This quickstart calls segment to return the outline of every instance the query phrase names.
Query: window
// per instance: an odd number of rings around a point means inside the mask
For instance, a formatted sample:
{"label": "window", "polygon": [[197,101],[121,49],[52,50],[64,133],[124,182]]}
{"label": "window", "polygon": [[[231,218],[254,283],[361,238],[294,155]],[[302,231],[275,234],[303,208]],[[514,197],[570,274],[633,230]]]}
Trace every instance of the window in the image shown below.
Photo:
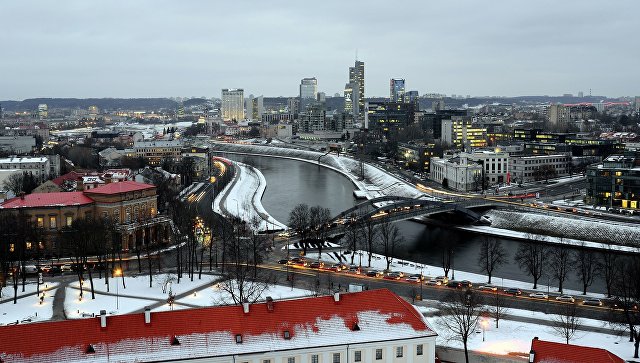
{"label": "window", "polygon": [[335,363],[340,363],[340,353],[333,353],[333,357],[332,362]]}
{"label": "window", "polygon": [[295,357],[290,357],[288,358],[287,359],[287,363],[295,363]]}
{"label": "window", "polygon": [[315,354],[311,355],[311,363],[319,363],[319,356],[318,354]]}
{"label": "window", "polygon": [[65,224],[67,227],[71,227],[73,222],[73,216],[66,216],[65,219]]}
{"label": "window", "polygon": [[26,248],[27,250],[31,250],[32,248],[32,242],[26,242]]}
{"label": "window", "polygon": [[416,347],[416,355],[423,355],[423,346],[422,344],[418,344]]}
{"label": "window", "polygon": [[57,226],[57,220],[55,216],[50,216],[49,219],[49,226],[51,229],[55,229]]}
{"label": "window", "polygon": [[403,357],[403,348],[401,345],[400,347],[396,347],[396,357],[399,358]]}
{"label": "window", "polygon": [[355,351],[354,354],[354,362],[361,362],[362,358],[361,351]]}
{"label": "window", "polygon": [[285,330],[283,336],[284,334],[284,339],[287,340],[289,340],[291,338],[290,333],[288,330]]}
{"label": "window", "polygon": [[376,358],[374,359],[378,360],[382,360],[382,349],[376,349],[375,354]]}
{"label": "window", "polygon": [[37,227],[40,228],[44,228],[44,217],[37,217]]}
{"label": "window", "polygon": [[263,363],[271,363],[271,360],[269,359],[265,359],[264,358]]}
{"label": "window", "polygon": [[241,344],[242,342],[242,336],[241,334],[237,334],[236,336],[235,334],[235,341],[237,344]]}

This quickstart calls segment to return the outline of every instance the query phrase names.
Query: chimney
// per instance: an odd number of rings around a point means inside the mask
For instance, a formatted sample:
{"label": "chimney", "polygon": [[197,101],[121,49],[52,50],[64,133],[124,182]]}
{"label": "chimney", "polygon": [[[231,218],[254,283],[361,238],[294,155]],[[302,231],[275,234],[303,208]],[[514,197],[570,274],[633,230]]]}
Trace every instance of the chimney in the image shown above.
{"label": "chimney", "polygon": [[150,324],[151,322],[151,312],[150,307],[146,306],[144,310],[145,325],[146,324]]}
{"label": "chimney", "polygon": [[249,302],[245,299],[242,304],[243,308],[243,312],[246,314],[250,313],[249,312]]}
{"label": "chimney", "polygon": [[334,300],[335,302],[339,302],[340,300],[340,292],[334,292]]}
{"label": "chimney", "polygon": [[19,195],[22,201],[23,200],[25,199],[25,194],[24,192],[20,192]]}
{"label": "chimney", "polygon": [[267,296],[266,299],[267,310],[270,312],[272,312],[274,309],[274,302],[272,297],[271,296]]}
{"label": "chimney", "polygon": [[107,320],[106,314],[106,310],[100,310],[100,324],[101,328],[106,328],[107,324],[106,320]]}

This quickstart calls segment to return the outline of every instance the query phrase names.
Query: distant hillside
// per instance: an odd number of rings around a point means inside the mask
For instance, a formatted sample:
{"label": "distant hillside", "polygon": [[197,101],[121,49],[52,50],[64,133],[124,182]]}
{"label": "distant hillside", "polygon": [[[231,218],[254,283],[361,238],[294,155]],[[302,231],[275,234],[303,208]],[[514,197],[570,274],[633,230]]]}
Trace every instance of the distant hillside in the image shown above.
{"label": "distant hillside", "polygon": [[49,109],[62,108],[77,108],[86,109],[90,106],[96,106],[102,110],[116,110],[120,109],[127,110],[146,110],[175,109],[178,107],[176,102],[166,98],[133,98],[129,99],[113,98],[90,98],[86,99],[66,98],[34,98],[21,101],[0,101],[4,110],[12,112],[15,111],[36,111],[39,104],[47,104]]}

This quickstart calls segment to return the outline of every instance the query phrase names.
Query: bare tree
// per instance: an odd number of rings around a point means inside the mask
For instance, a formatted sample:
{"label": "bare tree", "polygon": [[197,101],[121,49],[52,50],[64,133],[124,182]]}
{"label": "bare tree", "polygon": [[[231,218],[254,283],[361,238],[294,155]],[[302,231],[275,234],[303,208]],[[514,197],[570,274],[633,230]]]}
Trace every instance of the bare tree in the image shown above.
{"label": "bare tree", "polygon": [[569,344],[570,340],[573,339],[577,331],[581,325],[581,320],[577,315],[577,309],[575,304],[571,303],[563,303],[556,309],[556,314],[552,320],[552,324],[551,326],[555,334],[559,336],[566,341],[566,344]]}
{"label": "bare tree", "polygon": [[291,211],[289,215],[289,226],[294,229],[297,230],[300,235],[300,243],[303,249],[303,253],[306,254],[306,239],[309,227],[310,227],[310,207],[306,204],[302,203],[295,206]]}
{"label": "bare tree", "polygon": [[452,268],[453,264],[453,255],[454,251],[452,247],[445,247],[442,251],[441,255],[442,259],[443,272],[446,277],[448,277],[449,272]]}
{"label": "bare tree", "polygon": [[322,251],[323,245],[327,236],[327,232],[328,228],[327,224],[331,219],[331,213],[329,209],[324,207],[319,206],[315,206],[310,208],[310,214],[309,212],[310,220],[310,224],[312,227],[318,241],[317,245],[318,253],[320,260],[322,257]]}
{"label": "bare tree", "polygon": [[583,295],[586,295],[587,289],[593,282],[595,277],[597,264],[595,252],[592,250],[587,248],[583,242],[579,247],[577,251],[573,255],[573,265],[576,270],[579,277],[582,283],[583,287]]}
{"label": "bare tree", "polygon": [[629,342],[634,342],[634,358],[639,358],[638,354],[640,345],[640,311],[638,307],[640,304],[640,279],[637,277],[640,276],[640,256],[634,254],[623,266],[619,266],[619,274],[612,287],[612,290],[616,307],[622,310],[622,314],[613,310],[611,316],[611,323],[615,325],[627,327],[629,334]]}
{"label": "bare tree", "polygon": [[505,295],[501,294],[496,290],[493,294],[489,301],[490,305],[489,306],[489,313],[491,317],[495,319],[496,328],[499,328],[499,322],[504,316],[508,314],[509,310],[509,300],[506,299]]}
{"label": "bare tree", "polygon": [[466,363],[469,363],[468,350],[468,339],[474,333],[478,326],[481,317],[485,311],[479,294],[470,289],[465,291],[453,291],[446,296],[444,300],[440,302],[439,308],[442,314],[438,322],[444,330],[453,335],[452,338],[463,343]]}
{"label": "bare tree", "polygon": [[491,237],[485,237],[482,243],[481,249],[478,258],[478,262],[482,270],[488,274],[488,282],[490,285],[493,272],[496,268],[506,262],[506,252],[500,241]]}
{"label": "bare tree", "polygon": [[571,261],[571,254],[570,250],[565,247],[561,245],[562,246],[555,246],[550,250],[549,257],[549,267],[550,267],[552,276],[558,281],[558,290],[561,294],[563,291],[563,285],[565,281],[569,271],[569,265]]}
{"label": "bare tree", "polygon": [[529,274],[533,279],[533,289],[537,289],[538,282],[542,275],[544,266],[548,254],[547,247],[542,243],[543,239],[535,235],[531,235],[529,234],[527,239],[530,240],[521,244],[515,256],[515,260],[523,270]]}
{"label": "bare tree", "polygon": [[612,287],[614,283],[616,276],[616,270],[618,263],[618,256],[616,252],[612,249],[612,245],[609,243],[603,243],[603,248],[600,252],[601,258],[597,265],[597,270],[604,280],[606,286],[607,292],[607,297],[612,297]]}
{"label": "bare tree", "polygon": [[23,191],[24,175],[23,173],[15,173],[11,175],[3,182],[3,184],[4,188],[8,189],[16,195],[21,194],[19,193]]}
{"label": "bare tree", "polygon": [[351,264],[354,264],[355,252],[358,248],[359,242],[364,234],[363,230],[363,226],[360,220],[356,220],[347,226],[345,237],[347,241],[348,247],[351,252]]}
{"label": "bare tree", "polygon": [[363,230],[364,237],[366,244],[365,244],[368,256],[368,267],[371,267],[371,263],[373,251],[380,234],[380,228],[375,224],[373,220],[369,219],[364,221],[362,230]]}
{"label": "bare tree", "polygon": [[402,240],[402,237],[397,227],[391,222],[386,221],[380,224],[380,241],[386,261],[386,270],[389,270],[391,262],[392,262],[396,247],[399,245]]}

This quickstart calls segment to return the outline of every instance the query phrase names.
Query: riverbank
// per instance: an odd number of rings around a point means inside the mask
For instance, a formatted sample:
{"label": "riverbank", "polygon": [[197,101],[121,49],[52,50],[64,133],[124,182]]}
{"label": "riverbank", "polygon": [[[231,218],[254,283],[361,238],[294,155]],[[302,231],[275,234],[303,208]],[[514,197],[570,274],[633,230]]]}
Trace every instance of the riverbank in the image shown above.
{"label": "riverbank", "polygon": [[260,232],[271,231],[286,230],[288,227],[271,216],[264,208],[261,202],[262,197],[267,187],[266,180],[259,170],[251,166],[238,162],[229,160],[234,166],[235,172],[233,180],[217,195],[213,202],[212,208],[215,213],[227,216],[235,216],[248,223],[251,227]]}

